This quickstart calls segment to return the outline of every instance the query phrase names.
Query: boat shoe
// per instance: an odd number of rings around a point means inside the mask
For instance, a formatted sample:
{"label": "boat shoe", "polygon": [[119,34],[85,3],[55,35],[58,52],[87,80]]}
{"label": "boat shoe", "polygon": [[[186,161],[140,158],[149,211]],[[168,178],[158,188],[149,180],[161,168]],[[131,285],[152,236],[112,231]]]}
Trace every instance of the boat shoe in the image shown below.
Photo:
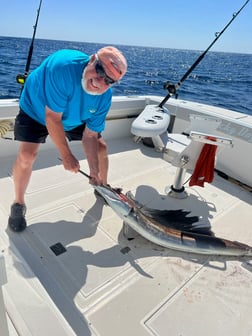
{"label": "boat shoe", "polygon": [[24,230],[25,229],[27,225],[25,217],[26,210],[26,206],[18,203],[14,203],[11,207],[11,213],[8,220],[8,225],[11,230],[16,232],[20,232]]}

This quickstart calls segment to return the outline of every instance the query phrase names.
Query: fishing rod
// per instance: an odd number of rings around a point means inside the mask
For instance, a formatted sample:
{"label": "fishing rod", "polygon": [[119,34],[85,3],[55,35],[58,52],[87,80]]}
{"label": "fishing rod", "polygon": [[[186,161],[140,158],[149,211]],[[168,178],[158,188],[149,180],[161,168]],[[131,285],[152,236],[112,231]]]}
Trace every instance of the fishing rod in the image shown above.
{"label": "fishing rod", "polygon": [[238,12],[234,13],[231,19],[226,25],[221,32],[219,32],[215,33],[215,38],[213,41],[204,52],[203,52],[182,77],[176,84],[170,83],[172,82],[167,82],[164,84],[164,88],[168,90],[168,94],[167,95],[162,101],[159,105],[160,108],[164,107],[163,106],[168,100],[171,96],[176,95],[177,91],[181,85],[190,74],[201,61],[209,50],[216,42],[220,37],[233,21],[239,14],[247,4],[250,0],[247,0],[244,4],[239,10]]}
{"label": "fishing rod", "polygon": [[[115,193],[121,196],[121,197],[125,197],[124,193],[123,195],[122,193],[122,189],[120,188],[115,188],[111,187],[108,183],[107,185],[102,185],[102,187],[106,188]],[[78,172],[86,177],[90,180],[92,179],[92,177],[83,171],[84,170],[78,169]],[[62,160],[59,156],[58,159],[58,160],[62,162]]]}
{"label": "fishing rod", "polygon": [[25,70],[24,74],[18,74],[16,78],[17,83],[21,84],[23,86],[27,77],[29,73],[30,67],[33,51],[33,47],[36,33],[40,12],[42,1],[43,0],[40,0],[39,9],[38,7],[36,21],[34,26],[32,27],[34,28],[33,33],[32,40],[29,49]]}
{"label": "fishing rod", "polygon": [[[22,85],[21,94],[26,79],[29,73],[30,66],[32,57],[34,40],[35,38],[38,21],[39,17],[42,0],[40,0],[39,9],[38,7],[36,21],[34,27],[33,35],[29,50],[24,74],[18,74],[16,77],[17,84],[18,83]],[[0,123],[0,138],[2,138],[12,140],[12,138],[5,137],[6,133],[11,129],[12,125],[12,123],[10,119],[6,120],[2,120]]]}

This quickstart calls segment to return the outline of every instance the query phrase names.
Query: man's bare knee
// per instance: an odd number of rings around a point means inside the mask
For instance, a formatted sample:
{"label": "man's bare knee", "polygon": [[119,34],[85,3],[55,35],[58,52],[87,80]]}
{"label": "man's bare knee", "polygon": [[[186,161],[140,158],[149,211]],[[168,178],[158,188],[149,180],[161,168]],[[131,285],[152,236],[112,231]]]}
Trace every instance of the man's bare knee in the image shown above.
{"label": "man's bare knee", "polygon": [[23,146],[21,145],[17,158],[17,162],[23,166],[23,167],[32,166],[37,156],[38,150],[38,146]]}

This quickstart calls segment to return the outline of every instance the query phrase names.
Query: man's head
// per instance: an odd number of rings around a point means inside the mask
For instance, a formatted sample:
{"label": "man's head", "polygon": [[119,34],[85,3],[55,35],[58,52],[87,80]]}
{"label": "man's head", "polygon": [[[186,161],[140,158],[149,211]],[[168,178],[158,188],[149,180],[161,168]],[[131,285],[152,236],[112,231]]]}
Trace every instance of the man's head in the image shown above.
{"label": "man's head", "polygon": [[117,82],[123,77],[127,70],[127,62],[125,58],[121,52],[117,48],[110,46],[102,48],[95,54],[91,56],[90,61],[86,67],[83,72],[82,81],[82,85],[85,91],[91,94],[101,94],[105,92],[110,86]]}

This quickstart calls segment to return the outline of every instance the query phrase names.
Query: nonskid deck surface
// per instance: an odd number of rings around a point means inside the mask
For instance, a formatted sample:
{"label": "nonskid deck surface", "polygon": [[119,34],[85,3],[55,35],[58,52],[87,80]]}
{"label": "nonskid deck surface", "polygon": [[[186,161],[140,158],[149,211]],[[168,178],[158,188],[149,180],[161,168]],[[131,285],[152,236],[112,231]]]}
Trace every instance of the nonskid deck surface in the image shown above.
{"label": "nonskid deck surface", "polygon": [[[10,204],[13,199],[13,183],[10,175],[14,157],[1,160],[1,174],[0,187],[1,193],[0,208],[1,248],[6,259],[9,282],[4,288],[4,294],[8,309],[9,325],[14,336],[17,322],[32,335],[58,334],[71,335],[70,328],[62,322],[64,317],[76,335],[199,335],[252,335],[252,262],[246,259],[210,257],[169,250],[153,244],[139,236],[129,241],[124,237],[122,221],[94,192],[87,179],[81,174],[65,172],[54,150],[40,152],[26,196],[28,229],[19,235],[6,230]],[[109,183],[113,186],[122,187],[124,192],[131,190],[139,202],[152,208],[190,210],[191,214],[200,216],[200,221],[210,225],[217,236],[252,245],[251,193],[217,176],[212,184],[205,187],[186,188],[189,194],[188,199],[178,200],[166,196],[164,188],[172,184],[176,170],[151,149],[135,143],[129,138],[109,141],[110,161]],[[37,296],[36,307],[32,306],[33,316],[40,315],[37,323],[30,321],[29,302],[17,297],[22,289]],[[88,172],[87,161],[81,160],[81,170]],[[77,156],[81,158],[81,150],[77,145],[74,150]],[[51,326],[43,320],[51,317]],[[48,306],[50,313],[45,313]],[[60,327],[55,326],[55,319]]]}

